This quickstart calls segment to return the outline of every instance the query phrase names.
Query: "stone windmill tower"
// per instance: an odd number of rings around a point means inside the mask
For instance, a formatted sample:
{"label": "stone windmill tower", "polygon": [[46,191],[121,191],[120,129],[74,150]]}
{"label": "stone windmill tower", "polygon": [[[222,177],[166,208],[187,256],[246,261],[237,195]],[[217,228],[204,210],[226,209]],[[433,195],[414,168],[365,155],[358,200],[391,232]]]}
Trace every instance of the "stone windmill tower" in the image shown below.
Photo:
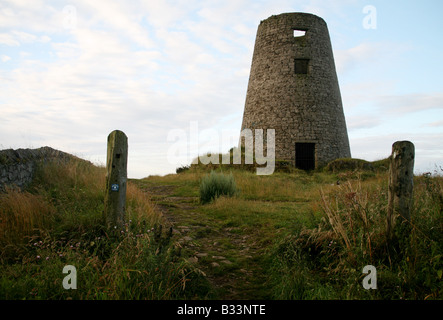
{"label": "stone windmill tower", "polygon": [[[275,129],[275,150],[276,160],[289,160],[298,168],[308,170],[325,164],[335,159],[351,157],[346,125],[330,39],[326,23],[323,19],[312,14],[302,13],[283,13],[261,21],[257,31],[243,118],[242,129],[265,129]],[[241,139],[240,144],[245,145]]]}

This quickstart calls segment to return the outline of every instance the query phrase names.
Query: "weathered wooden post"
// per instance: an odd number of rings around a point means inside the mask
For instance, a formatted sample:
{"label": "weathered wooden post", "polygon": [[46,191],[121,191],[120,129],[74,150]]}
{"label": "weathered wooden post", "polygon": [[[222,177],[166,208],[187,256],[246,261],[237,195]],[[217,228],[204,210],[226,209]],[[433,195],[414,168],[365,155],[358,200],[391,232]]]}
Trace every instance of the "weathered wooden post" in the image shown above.
{"label": "weathered wooden post", "polygon": [[127,137],[123,131],[115,130],[109,134],[107,142],[107,170],[104,211],[106,223],[108,228],[116,227],[121,228],[125,222],[125,206],[126,196],[127,174],[127,166],[128,146]]}
{"label": "weathered wooden post", "polygon": [[387,228],[388,239],[392,238],[397,216],[401,218],[401,224],[408,228],[408,221],[410,221],[410,213],[413,202],[413,175],[415,151],[414,144],[408,141],[396,141],[392,147],[392,154],[390,158],[389,184],[388,197]]}

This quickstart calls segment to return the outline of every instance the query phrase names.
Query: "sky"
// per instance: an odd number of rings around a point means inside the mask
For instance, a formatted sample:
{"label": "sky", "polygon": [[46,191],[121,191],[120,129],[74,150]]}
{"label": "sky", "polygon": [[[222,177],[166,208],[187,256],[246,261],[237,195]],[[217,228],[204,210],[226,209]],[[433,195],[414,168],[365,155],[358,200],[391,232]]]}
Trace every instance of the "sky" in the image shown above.
{"label": "sky", "polygon": [[108,134],[117,129],[127,133],[129,146],[128,177],[136,178],[173,173],[177,167],[189,164],[197,155],[209,152],[226,152],[235,145],[240,131],[256,32],[261,20],[284,12],[308,12],[322,17],[327,23],[331,39],[350,143],[352,157],[371,161],[389,157],[393,142],[407,139],[415,144],[415,174],[438,170],[443,164],[443,37],[442,0],[407,1],[337,0],[333,1],[311,0],[228,0],[126,1],[82,0],[76,1],[0,0],[0,149],[35,148],[50,146],[102,165],[106,163],[106,143]]}

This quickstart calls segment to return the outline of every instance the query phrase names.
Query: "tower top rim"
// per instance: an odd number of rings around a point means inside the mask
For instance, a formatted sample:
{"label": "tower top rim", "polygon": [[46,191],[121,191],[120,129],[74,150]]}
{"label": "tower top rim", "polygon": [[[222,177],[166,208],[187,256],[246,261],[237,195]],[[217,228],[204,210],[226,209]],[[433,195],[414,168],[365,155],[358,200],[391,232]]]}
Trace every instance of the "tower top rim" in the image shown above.
{"label": "tower top rim", "polygon": [[290,12],[286,13],[282,13],[274,15],[272,15],[269,17],[265,19],[260,21],[260,23],[272,21],[274,19],[281,19],[288,18],[286,19],[297,18],[302,18],[312,20],[316,20],[325,24],[326,24],[326,21],[322,18],[316,15],[311,13],[301,12]]}

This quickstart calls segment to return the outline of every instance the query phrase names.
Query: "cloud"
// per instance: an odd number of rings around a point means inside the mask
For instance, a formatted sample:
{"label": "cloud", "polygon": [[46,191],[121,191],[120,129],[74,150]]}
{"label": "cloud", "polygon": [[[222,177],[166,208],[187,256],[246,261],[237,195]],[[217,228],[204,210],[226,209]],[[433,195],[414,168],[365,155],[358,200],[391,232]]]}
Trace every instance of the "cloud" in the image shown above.
{"label": "cloud", "polygon": [[437,109],[443,109],[443,93],[436,92],[434,93],[414,93],[398,95],[384,95],[376,97],[376,102],[379,108],[384,110],[385,112],[394,113],[408,113],[428,110]]}
{"label": "cloud", "polygon": [[7,34],[0,34],[0,44],[4,44],[8,46],[19,46],[22,44],[31,44],[36,42],[43,43],[47,43],[51,41],[51,39],[48,35],[39,36],[25,32],[21,31],[14,30]]}
{"label": "cloud", "polygon": [[405,66],[398,63],[404,58],[406,54],[411,52],[413,48],[411,45],[393,41],[388,42],[384,41],[375,42],[367,40],[349,48],[334,50],[334,55],[337,72],[341,77],[351,76],[357,72],[361,75],[365,76],[366,80],[370,79],[381,79],[380,75],[389,76],[393,75],[390,72],[397,70],[401,70]]}
{"label": "cloud", "polygon": [[12,57],[10,57],[6,55],[2,55],[1,54],[0,59],[2,62],[6,62],[12,59],[10,58]]}
{"label": "cloud", "polygon": [[346,121],[347,123],[347,127],[348,131],[351,131],[359,129],[367,129],[376,127],[381,124],[381,119],[376,115],[355,115],[353,116],[347,117]]}
{"label": "cloud", "polygon": [[418,133],[398,132],[400,133],[370,135],[363,137],[350,137],[350,141],[352,157],[359,158],[371,161],[387,158],[392,153],[392,144],[397,141],[409,140],[415,145],[415,156],[414,173],[421,173],[431,171],[435,165],[443,165],[443,151],[441,143],[443,140],[443,133],[434,133],[430,134],[417,132]]}
{"label": "cloud", "polygon": [[[188,32],[158,28],[155,36],[163,38],[153,47],[149,41],[142,41],[144,31],[135,26],[126,25],[127,17],[137,17],[136,13],[119,12],[117,5],[97,14],[99,7],[88,7],[79,2],[77,9],[78,20],[75,28],[65,31],[65,37],[49,34],[47,38],[35,34],[33,29],[18,32],[10,31],[9,43],[42,42],[55,59],[49,61],[37,60],[31,55],[16,56],[21,62],[17,69],[1,76],[8,77],[9,86],[2,96],[2,119],[20,124],[19,134],[31,145],[49,145],[67,151],[74,150],[104,162],[106,135],[114,129],[123,129],[129,137],[131,153],[138,155],[131,163],[130,175],[140,176],[140,171],[150,172],[151,167],[158,172],[173,171],[176,167],[166,166],[164,157],[168,147],[165,140],[169,131],[175,128],[186,128],[191,120],[200,121],[202,129],[217,124],[217,118],[227,110],[243,105],[243,98],[237,99],[238,83],[232,81],[235,68],[229,65],[230,56],[220,51],[209,51],[199,39],[190,37]],[[10,125],[2,126],[2,136],[9,136]],[[134,30],[139,30],[139,36],[133,34]]]}
{"label": "cloud", "polygon": [[78,10],[76,10],[76,14],[79,20],[78,25],[87,29],[96,28],[104,28],[108,27],[111,33],[121,39],[124,38],[128,39],[142,48],[151,48],[154,44],[148,31],[142,27],[141,23],[143,15],[131,2],[87,1],[81,1],[75,4],[78,5]]}
{"label": "cloud", "polygon": [[14,36],[10,34],[9,34],[4,33],[0,34],[0,44],[3,44],[9,46],[19,46],[20,44],[19,42]]}
{"label": "cloud", "polygon": [[41,0],[29,1],[3,0],[0,4],[0,27],[4,29],[21,30],[31,30],[35,33],[59,33],[63,27],[63,7],[59,7],[59,4],[50,5]]}
{"label": "cloud", "polygon": [[425,125],[423,126],[432,127],[443,127],[443,120],[441,121],[437,121],[429,123],[428,123]]}
{"label": "cloud", "polygon": [[[173,172],[176,165],[167,163],[166,156],[170,144],[166,141],[169,131],[176,129],[189,130],[190,121],[198,121],[200,131],[211,128],[239,130],[245,100],[256,30],[260,21],[274,14],[305,10],[320,13],[319,8],[326,14],[330,9],[338,14],[340,6],[311,1],[278,0],[274,1],[214,1],[178,0],[173,2],[144,0],[136,1],[75,1],[75,24],[66,29],[67,4],[53,1],[39,1],[8,0],[0,2],[0,46],[7,49],[0,57],[4,67],[0,73],[0,80],[3,85],[0,100],[1,116],[0,135],[14,147],[47,145],[105,163],[107,134],[116,129],[122,130],[129,136],[129,176],[140,177],[149,174]],[[376,129],[386,114],[382,107],[393,110],[408,102],[400,96],[389,95],[389,80],[375,81],[367,76],[354,82],[350,76],[341,88],[349,129],[354,132],[360,129]],[[376,43],[364,42],[336,53],[336,62],[340,75],[344,77],[373,69],[382,55],[389,56],[392,46]],[[414,102],[436,107],[441,99],[430,100],[422,97]],[[366,151],[359,145],[365,141],[356,139],[356,150]],[[362,112],[370,100],[374,109]],[[390,57],[397,56],[398,50]]]}
{"label": "cloud", "polygon": [[377,60],[377,58],[380,54],[380,50],[382,49],[381,45],[377,43],[362,43],[354,47],[344,50],[335,50],[334,55],[336,68],[338,73],[343,74],[349,72],[357,67],[366,66],[369,64],[373,64],[373,62]]}

